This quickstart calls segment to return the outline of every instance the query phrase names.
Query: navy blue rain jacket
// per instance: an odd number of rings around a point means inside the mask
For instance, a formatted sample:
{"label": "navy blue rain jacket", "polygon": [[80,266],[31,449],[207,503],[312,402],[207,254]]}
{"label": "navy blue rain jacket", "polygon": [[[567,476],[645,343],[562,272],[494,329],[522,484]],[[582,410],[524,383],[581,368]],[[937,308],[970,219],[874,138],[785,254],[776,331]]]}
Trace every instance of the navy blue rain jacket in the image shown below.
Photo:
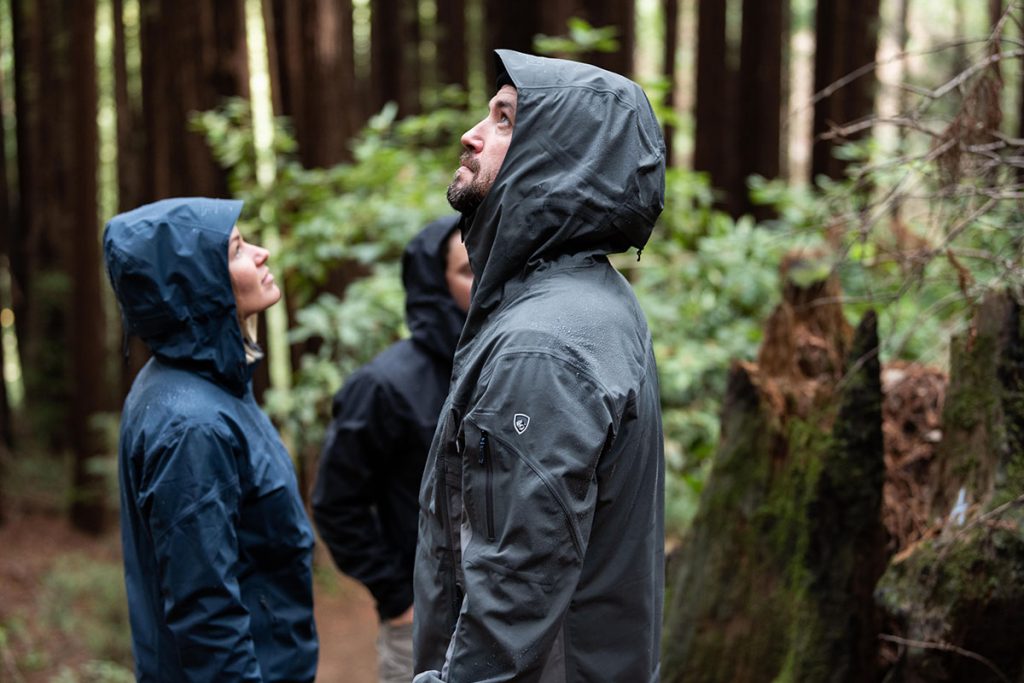
{"label": "navy blue rain jacket", "polygon": [[452,298],[445,275],[448,240],[457,227],[457,216],[449,216],[430,223],[408,245],[403,254],[402,275],[406,296],[406,320],[412,336],[393,344],[352,375],[335,397],[312,500],[314,520],[339,569],[364,584],[374,596],[381,621],[398,617],[414,602],[412,581],[417,534],[418,494],[425,461],[449,384],[453,354],[466,317]]}
{"label": "navy blue rain jacket", "polygon": [[107,224],[103,242],[108,273],[119,302],[127,333],[139,335],[155,355],[140,372],[125,402],[121,424],[119,458],[122,540],[136,673],[138,681],[313,681],[319,652],[312,608],[311,557],[313,534],[301,502],[292,463],[272,425],[254,400],[228,267],[228,239],[242,202],[192,198],[164,200],[118,216]]}

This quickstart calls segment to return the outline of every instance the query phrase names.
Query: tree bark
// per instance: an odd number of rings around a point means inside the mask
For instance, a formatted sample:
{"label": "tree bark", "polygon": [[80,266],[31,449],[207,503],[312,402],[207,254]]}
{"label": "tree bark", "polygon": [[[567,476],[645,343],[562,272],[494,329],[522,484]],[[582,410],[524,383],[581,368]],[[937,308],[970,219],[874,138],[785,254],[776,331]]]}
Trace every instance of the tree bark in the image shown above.
{"label": "tree bark", "polygon": [[202,0],[139,0],[142,17],[143,126],[146,133],[144,195],[146,201],[173,196],[201,195],[222,197],[228,195],[226,175],[214,159],[202,135],[190,129],[189,119],[192,114],[215,108],[228,96],[248,96],[248,67],[245,34],[244,0],[209,3]]}
{"label": "tree bark", "polygon": [[598,27],[613,26],[618,28],[619,50],[609,53],[592,53],[586,57],[588,61],[598,66],[631,77],[634,68],[633,59],[635,47],[635,0],[586,0],[584,4],[586,17],[592,26]]}
{"label": "tree bark", "polygon": [[371,66],[370,101],[374,112],[379,111],[387,102],[395,102],[398,106],[398,115],[402,117],[420,113],[420,64],[418,53],[420,39],[418,6],[415,0],[371,0]]}
{"label": "tree bark", "polygon": [[69,185],[72,220],[65,227],[72,246],[68,267],[72,280],[71,308],[66,347],[72,351],[73,397],[70,420],[74,453],[72,523],[78,529],[98,535],[105,528],[104,481],[93,466],[93,459],[103,454],[102,433],[92,421],[107,405],[102,392],[105,360],[104,335],[95,332],[98,326],[105,327],[100,288],[100,261],[97,195],[98,150],[96,56],[95,52],[96,8],[95,0],[74,0],[70,17],[72,72],[67,94],[71,140],[69,169],[75,181]]}
{"label": "tree bark", "polygon": [[[679,19],[679,0],[662,0],[663,16],[665,32],[662,75],[666,83],[666,90],[662,104],[670,110],[674,109],[676,89],[676,54],[678,49]],[[671,167],[674,161],[674,139],[675,130],[671,123],[666,123],[663,131],[666,148],[666,166]]]}
{"label": "tree bark", "polygon": [[769,319],[757,365],[741,362],[733,368],[722,411],[720,444],[694,520],[669,573],[662,680],[748,683],[780,680],[856,682],[874,679],[873,656],[877,643],[877,615],[871,603],[872,589],[885,564],[885,543],[880,518],[884,471],[880,373],[876,319],[869,311],[849,343],[848,326],[835,299],[839,285],[832,279],[803,286],[787,282],[783,302]]}
{"label": "tree bark", "polygon": [[747,186],[748,177],[755,174],[771,179],[778,178],[780,170],[780,138],[782,95],[782,44],[789,31],[783,24],[785,0],[743,0],[742,36],[739,78],[739,124],[737,128],[735,157],[740,161],[732,192],[737,197],[739,213],[753,213],[756,219],[763,220],[771,215],[765,207],[756,207],[751,203]]}
{"label": "tree bark", "polygon": [[15,310],[25,389],[24,413],[44,448],[57,452],[68,446],[68,407],[71,403],[69,358],[65,347],[66,315],[70,284],[65,266],[68,226],[82,217],[69,214],[68,194],[75,181],[69,170],[69,151],[73,145],[67,120],[77,114],[67,108],[68,71],[73,60],[68,52],[70,7],[58,0],[12,0],[15,47],[15,93],[17,113],[18,167],[20,208],[11,243]]}
{"label": "tree bark", "polygon": [[[862,68],[867,68],[875,59],[878,44],[879,0],[866,0],[860,3],[853,0],[819,1],[817,5],[814,91],[819,93],[843,78]],[[834,149],[848,141],[863,139],[870,135],[870,130],[864,130],[854,135],[832,139],[821,137],[842,125],[868,117],[873,113],[877,80],[873,68],[815,104],[813,125],[812,178],[821,174],[837,179],[845,175],[846,163],[834,157]]]}
{"label": "tree bark", "polygon": [[533,53],[533,38],[544,31],[544,14],[539,0],[523,0],[519,3],[511,3],[504,0],[485,0],[485,66],[487,93],[493,93],[496,76],[493,50],[501,48]]}
{"label": "tree bark", "polygon": [[943,436],[939,456],[944,466],[933,516],[937,523],[930,539],[914,545],[899,562],[892,562],[876,591],[893,624],[893,633],[884,636],[899,644],[898,659],[888,680],[898,683],[925,681],[976,681],[983,683],[1020,679],[1024,672],[1024,659],[1017,636],[1024,627],[1024,580],[1019,569],[1024,563],[1024,545],[1019,530],[1024,522],[1022,511],[1024,481],[1024,345],[1021,340],[1021,306],[1002,294],[989,297],[978,309],[969,332],[957,338],[950,351],[951,378],[943,412]]}
{"label": "tree bark", "polygon": [[461,86],[464,90],[468,89],[468,72],[466,35],[467,27],[465,0],[437,0],[437,54],[438,80],[441,85],[455,84]]}
{"label": "tree bark", "polygon": [[349,142],[370,112],[364,112],[357,97],[353,47],[353,21],[351,0],[315,0],[311,2],[295,2],[288,0],[265,0],[267,43],[270,48],[271,78],[275,113],[291,118],[299,147],[299,156],[305,168],[328,167],[351,159]]}
{"label": "tree bark", "polygon": [[698,0],[697,52],[696,57],[695,144],[693,160],[693,170],[707,173],[711,186],[719,191],[731,187],[733,157],[726,151],[731,149],[731,133],[734,129],[735,108],[728,106],[730,98],[729,85],[732,81],[728,60],[728,42],[726,32],[727,0]]}
{"label": "tree bark", "polygon": [[[0,267],[10,269],[10,231],[13,224],[13,214],[10,199],[11,194],[9,186],[7,170],[7,156],[5,135],[0,135]],[[5,444],[9,450],[13,445],[13,432],[11,422],[9,399],[3,373],[4,357],[2,330],[0,330],[0,447]],[[6,117],[3,93],[7,86],[0,74],[0,130],[4,129],[2,125]],[[0,522],[2,522],[3,506],[2,488],[3,484],[3,466],[0,462]]]}
{"label": "tree bark", "polygon": [[[140,124],[142,120],[142,102],[130,95],[126,37],[125,30],[123,0],[112,0],[114,31],[114,95],[116,115],[118,206],[118,212],[128,211],[144,203],[142,150],[145,142]],[[135,377],[150,356],[148,349],[138,338],[125,339],[128,355],[121,359],[121,397],[126,396]]]}

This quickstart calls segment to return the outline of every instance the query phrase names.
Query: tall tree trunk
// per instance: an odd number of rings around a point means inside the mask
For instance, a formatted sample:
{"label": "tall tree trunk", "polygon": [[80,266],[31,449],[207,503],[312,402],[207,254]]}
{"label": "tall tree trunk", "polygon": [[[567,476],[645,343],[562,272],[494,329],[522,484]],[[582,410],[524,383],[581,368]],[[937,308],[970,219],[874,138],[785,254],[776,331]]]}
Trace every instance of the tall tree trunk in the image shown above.
{"label": "tall tree trunk", "polygon": [[91,420],[103,410],[106,403],[103,396],[104,336],[95,332],[98,326],[105,327],[100,288],[100,261],[97,194],[98,151],[96,54],[95,50],[96,0],[74,0],[70,17],[72,70],[67,93],[71,142],[69,170],[75,180],[68,185],[72,221],[65,227],[72,248],[68,265],[72,280],[71,308],[66,347],[72,350],[73,396],[70,421],[74,451],[74,497],[71,509],[71,521],[78,529],[99,534],[105,527],[104,481],[92,465],[93,459],[103,453],[102,432]]}
{"label": "tall tree trunk", "polygon": [[[9,268],[11,263],[10,252],[10,231],[13,224],[13,214],[10,198],[11,194],[8,179],[7,153],[5,135],[0,134],[0,267]],[[13,448],[13,434],[11,422],[9,399],[3,373],[4,363],[4,355],[2,329],[0,329],[0,449],[4,444],[9,448]],[[4,124],[6,117],[3,94],[7,86],[0,73],[0,132],[5,129]],[[0,462],[0,521],[2,521],[3,506],[2,497],[3,475],[3,466]],[[0,45],[0,49],[9,49],[9,47]]]}
{"label": "tall tree trunk", "polygon": [[69,154],[73,141],[68,138],[67,118],[78,115],[66,107],[67,72],[72,62],[68,49],[69,25],[67,4],[58,0],[12,0],[15,53],[15,78],[17,118],[19,196],[19,220],[14,227],[11,248],[15,291],[14,302],[25,389],[24,413],[43,447],[58,452],[69,445],[67,425],[70,401],[70,371],[65,341],[67,300],[70,294],[64,256],[68,234],[62,231],[80,216],[69,215],[68,190],[76,181],[68,170]]}
{"label": "tall tree trunk", "polygon": [[729,52],[727,33],[727,0],[698,0],[697,9],[698,15],[696,64],[695,135],[693,162],[693,170],[707,173],[711,186],[718,190],[730,189],[733,164],[732,155],[726,152],[731,146],[735,107],[729,107],[731,76],[728,57]]}
{"label": "tall tree trunk", "polygon": [[812,178],[822,174],[832,178],[842,178],[845,172],[846,163],[834,157],[834,149],[846,142],[862,139],[870,135],[870,130],[863,130],[854,135],[832,139],[822,137],[839,127],[870,116],[874,111],[874,100],[877,81],[874,69],[870,67],[877,54],[879,21],[879,0],[866,0],[859,2],[852,0],[819,0],[817,5],[814,91],[819,94],[860,69],[869,69],[815,104],[813,125]]}
{"label": "tall tree trunk", "polygon": [[[112,0],[112,7],[114,30],[114,94],[116,117],[118,204],[118,212],[127,211],[144,203],[142,182],[144,165],[141,158],[144,142],[143,132],[140,125],[142,103],[130,94],[123,0]],[[121,391],[122,396],[126,395],[135,377],[151,354],[139,338],[125,340],[128,353],[127,358],[122,358]]]}
{"label": "tall tree trunk", "polygon": [[465,90],[469,88],[466,38],[467,24],[465,0],[437,0],[437,62],[439,83],[443,85],[454,84],[459,85]]}
{"label": "tall tree trunk", "polygon": [[741,53],[739,77],[739,123],[737,127],[735,155],[739,162],[739,168],[735,178],[736,185],[730,189],[737,199],[740,213],[753,213],[759,221],[769,216],[765,207],[754,207],[750,200],[746,183],[749,176],[756,174],[769,179],[778,178],[780,170],[780,137],[782,98],[782,43],[788,32],[783,24],[785,0],[743,0]]}
{"label": "tall tree trunk", "polygon": [[353,21],[351,0],[314,0],[310,2],[295,2],[291,0],[266,0],[264,13],[271,65],[271,78],[275,113],[289,117],[292,121],[299,146],[299,156],[305,168],[328,167],[350,159],[348,143],[365,119],[357,98],[353,46]]}
{"label": "tall tree trunk", "polygon": [[594,27],[615,26],[618,30],[619,49],[611,53],[593,53],[587,56],[588,61],[598,66],[631,77],[634,68],[633,59],[635,47],[635,0],[585,0],[586,17]]}
{"label": "tall tree trunk", "polygon": [[370,100],[375,112],[391,101],[398,103],[398,116],[412,115],[420,112],[420,64],[418,54],[420,38],[418,5],[415,0],[371,0],[371,67]]}
{"label": "tall tree trunk", "polygon": [[493,93],[496,75],[495,64],[492,54],[493,50],[501,48],[533,53],[533,40],[536,35],[543,32],[543,14],[540,0],[523,0],[518,3],[512,3],[505,0],[485,0],[485,46],[486,90],[489,95]]}
{"label": "tall tree trunk", "polygon": [[146,132],[144,194],[146,200],[189,195],[228,196],[226,175],[214,159],[202,135],[190,129],[189,121],[191,114],[215,108],[228,96],[248,96],[248,68],[245,34],[244,0],[226,0],[212,4],[201,0],[139,0],[142,17],[143,126]]}
{"label": "tall tree trunk", "polygon": [[586,0],[549,0],[541,4],[541,32],[548,35],[563,35],[567,32],[568,20],[584,13],[581,4]]}
{"label": "tall tree trunk", "polygon": [[[10,408],[4,374],[5,361],[2,328],[0,328],[0,527],[5,521],[6,501],[5,494],[9,454],[13,446],[13,439]],[[12,223],[11,218],[7,172],[7,159],[4,135],[0,134],[0,267],[5,267],[10,262],[9,253],[9,239],[8,232]],[[4,86],[2,75],[0,75],[0,131],[4,130],[3,124],[5,117],[3,92]],[[0,44],[0,50],[5,47]]]}
{"label": "tall tree trunk", "polygon": [[[666,91],[664,95],[663,105],[670,110],[674,109],[676,89],[676,54],[678,49],[679,21],[679,0],[662,0],[663,16],[665,32],[662,75],[666,84]],[[666,148],[666,165],[672,167],[674,160],[674,139],[675,130],[671,123],[666,123],[664,133]]]}

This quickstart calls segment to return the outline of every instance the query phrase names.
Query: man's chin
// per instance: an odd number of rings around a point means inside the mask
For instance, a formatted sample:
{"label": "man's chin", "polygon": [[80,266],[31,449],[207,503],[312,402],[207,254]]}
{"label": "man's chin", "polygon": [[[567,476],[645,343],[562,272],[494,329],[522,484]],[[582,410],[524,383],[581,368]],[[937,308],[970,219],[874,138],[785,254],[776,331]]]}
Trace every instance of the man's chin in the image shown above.
{"label": "man's chin", "polygon": [[452,208],[463,215],[473,213],[483,200],[483,196],[472,184],[460,183],[456,180],[449,185],[447,192],[447,199]]}

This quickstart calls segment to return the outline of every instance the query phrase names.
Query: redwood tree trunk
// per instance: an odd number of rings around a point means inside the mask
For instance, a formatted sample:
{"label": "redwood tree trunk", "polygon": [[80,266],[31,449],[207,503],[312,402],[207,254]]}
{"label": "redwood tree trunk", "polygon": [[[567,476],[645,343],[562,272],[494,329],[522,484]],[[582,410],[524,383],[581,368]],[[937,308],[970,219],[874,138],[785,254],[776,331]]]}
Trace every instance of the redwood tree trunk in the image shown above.
{"label": "redwood tree trunk", "polygon": [[727,0],[698,0],[697,51],[696,56],[695,141],[693,160],[693,170],[707,173],[712,187],[721,190],[730,189],[733,163],[733,156],[727,152],[731,145],[735,108],[728,106],[730,98],[729,85],[732,81],[731,74],[728,64],[728,43],[726,31]]}
{"label": "redwood tree trunk", "polygon": [[592,53],[587,56],[587,61],[606,69],[628,76],[633,73],[633,57],[635,46],[635,0],[586,0],[584,4],[587,18],[594,27],[614,26],[618,28],[619,49],[611,53]]}
{"label": "redwood tree trunk", "polygon": [[418,6],[415,0],[371,0],[371,66],[370,101],[374,112],[379,111],[388,101],[397,103],[399,117],[420,113],[419,44],[419,19]]}
{"label": "redwood tree trunk", "polygon": [[[118,212],[130,210],[144,203],[144,197],[142,181],[144,164],[141,157],[145,140],[140,124],[142,120],[142,104],[137,95],[133,98],[130,93],[128,64],[124,17],[123,0],[112,0],[114,24],[114,94],[116,114],[118,201]],[[128,355],[121,358],[121,396],[127,395],[134,378],[151,355],[139,338],[126,339]]]}
{"label": "redwood tree trunk", "polygon": [[[814,89],[817,94],[860,68],[865,68],[875,60],[878,42],[879,16],[879,0],[865,0],[861,2],[853,0],[821,0],[817,3]],[[832,178],[840,178],[844,175],[846,163],[834,157],[834,149],[847,141],[862,139],[871,134],[869,129],[840,139],[822,139],[823,135],[836,128],[870,116],[874,111],[874,100],[877,81],[873,68],[815,104],[813,121],[812,178],[822,174]]]}
{"label": "redwood tree trunk", "polygon": [[443,85],[452,84],[460,85],[464,90],[468,88],[468,71],[466,34],[467,28],[465,0],[437,0],[437,52],[438,82]]}
{"label": "redwood tree trunk", "polygon": [[91,462],[104,452],[101,430],[91,422],[108,404],[103,397],[105,348],[104,336],[96,331],[105,327],[100,288],[100,261],[97,195],[98,145],[96,59],[95,48],[96,0],[74,0],[70,17],[72,72],[67,94],[71,144],[69,169],[75,181],[67,186],[71,208],[70,222],[65,227],[71,246],[68,267],[72,280],[71,308],[66,347],[72,352],[73,386],[71,412],[71,427],[74,455],[74,496],[71,509],[71,521],[78,529],[99,534],[105,528],[104,481]]}
{"label": "redwood tree trunk", "polygon": [[244,0],[226,0],[212,4],[201,0],[139,0],[142,17],[143,126],[146,133],[144,195],[146,201],[173,196],[203,195],[221,197],[228,195],[226,175],[214,159],[202,135],[190,129],[189,121],[191,114],[215,108],[226,96],[248,96],[248,73],[245,31]]}
{"label": "redwood tree trunk", "polygon": [[271,78],[275,113],[289,117],[293,124],[299,147],[299,156],[305,168],[328,167],[350,159],[349,141],[363,123],[368,112],[363,112],[356,90],[353,44],[352,0],[315,0],[311,2],[295,2],[291,0],[266,0],[264,14],[267,25],[267,38],[271,60]]}
{"label": "redwood tree trunk", "polygon": [[[68,51],[70,7],[60,0],[13,0],[12,8],[15,49],[15,91],[17,119],[19,198],[19,220],[14,227],[11,246],[15,294],[14,302],[25,389],[24,414],[42,446],[56,453],[69,446],[67,425],[71,400],[69,359],[65,344],[66,317],[69,287],[63,251],[67,246],[67,225],[81,217],[69,215],[68,190],[75,181],[68,168],[70,146],[68,118],[77,115],[67,107],[68,70],[73,61]],[[95,213],[85,218],[94,221]]]}
{"label": "redwood tree trunk", "polygon": [[[663,16],[665,27],[665,34],[662,75],[665,80],[667,87],[662,104],[671,110],[674,106],[676,87],[676,55],[678,48],[679,0],[663,0]],[[666,123],[664,133],[666,148],[666,166],[672,166],[674,159],[674,147],[673,140],[675,131],[671,123]]]}
{"label": "redwood tree trunk", "polygon": [[735,157],[740,163],[731,190],[737,200],[738,213],[753,213],[758,220],[766,219],[770,213],[763,207],[754,207],[749,198],[749,191],[746,185],[748,177],[755,174],[771,179],[778,178],[780,171],[780,137],[783,79],[782,68],[782,45],[789,32],[783,24],[786,0],[743,0],[741,56],[739,78],[739,122],[737,127]]}
{"label": "redwood tree trunk", "polygon": [[511,3],[504,0],[485,0],[485,15],[484,20],[486,53],[484,58],[487,77],[486,85],[488,94],[493,93],[496,75],[494,60],[492,54],[495,49],[501,48],[532,53],[534,36],[544,31],[544,14],[539,0],[523,0],[519,3]]}

